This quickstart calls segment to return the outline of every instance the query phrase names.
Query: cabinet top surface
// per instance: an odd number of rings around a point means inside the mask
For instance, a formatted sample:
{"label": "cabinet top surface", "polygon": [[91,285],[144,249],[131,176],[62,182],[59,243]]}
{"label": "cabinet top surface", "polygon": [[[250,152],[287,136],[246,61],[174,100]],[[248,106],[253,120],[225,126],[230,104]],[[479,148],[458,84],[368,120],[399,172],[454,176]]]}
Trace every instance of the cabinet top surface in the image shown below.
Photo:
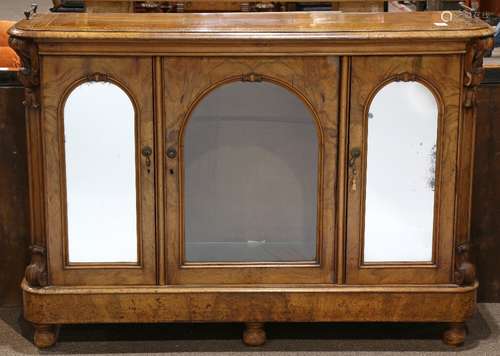
{"label": "cabinet top surface", "polygon": [[432,38],[465,39],[492,35],[493,29],[484,22],[459,12],[452,12],[453,19],[444,24],[440,12],[384,13],[291,12],[285,13],[275,13],[224,13],[142,14],[44,14],[35,15],[32,19],[19,21],[10,31],[11,35],[41,39],[120,39],[124,40],[157,39],[266,39],[329,39],[333,40],[366,39],[387,39]]}

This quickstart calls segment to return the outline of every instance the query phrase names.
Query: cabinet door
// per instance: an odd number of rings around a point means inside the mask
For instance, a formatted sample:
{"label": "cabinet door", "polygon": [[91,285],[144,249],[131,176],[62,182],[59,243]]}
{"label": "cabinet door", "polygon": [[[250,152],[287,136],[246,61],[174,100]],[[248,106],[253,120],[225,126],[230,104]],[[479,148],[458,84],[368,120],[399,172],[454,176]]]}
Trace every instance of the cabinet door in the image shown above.
{"label": "cabinet door", "polygon": [[353,284],[406,283],[450,283],[453,267],[455,186],[460,97],[460,85],[461,69],[459,56],[425,56],[421,57],[357,57],[352,59],[352,77],[349,137],[347,234],[347,282]]}
{"label": "cabinet door", "polygon": [[151,58],[89,57],[48,57],[43,59],[42,85],[44,146],[47,204],[46,210],[47,222],[46,226],[49,263],[49,276],[51,284],[75,285],[156,284],[154,181],[152,63]]}
{"label": "cabinet door", "polygon": [[333,283],[334,249],[333,219],[335,212],[334,195],[337,152],[338,57],[277,58],[188,58],[164,58],[164,74],[166,129],[166,246],[168,282],[173,284],[192,283]]}

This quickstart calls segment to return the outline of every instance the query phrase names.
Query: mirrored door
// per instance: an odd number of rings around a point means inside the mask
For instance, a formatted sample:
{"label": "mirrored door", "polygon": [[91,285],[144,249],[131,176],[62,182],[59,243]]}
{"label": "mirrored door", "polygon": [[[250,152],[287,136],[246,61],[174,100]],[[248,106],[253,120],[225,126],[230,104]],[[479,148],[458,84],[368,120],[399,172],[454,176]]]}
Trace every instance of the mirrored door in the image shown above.
{"label": "mirrored door", "polygon": [[[347,221],[347,283],[385,283],[449,283],[452,279],[452,257],[453,253],[455,165],[458,133],[458,114],[455,109],[459,104],[459,82],[446,79],[452,77],[459,78],[459,60],[453,61],[446,57],[431,56],[420,58],[359,57],[352,60],[352,90],[347,168],[348,176],[346,183],[348,200]],[[443,72],[439,73],[431,68],[443,68]]]}
{"label": "mirrored door", "polygon": [[47,209],[47,239],[51,284],[77,285],[156,284],[155,171],[155,152],[154,145],[152,63],[151,59],[100,57],[54,59],[44,57],[44,123],[47,187],[49,205]]}

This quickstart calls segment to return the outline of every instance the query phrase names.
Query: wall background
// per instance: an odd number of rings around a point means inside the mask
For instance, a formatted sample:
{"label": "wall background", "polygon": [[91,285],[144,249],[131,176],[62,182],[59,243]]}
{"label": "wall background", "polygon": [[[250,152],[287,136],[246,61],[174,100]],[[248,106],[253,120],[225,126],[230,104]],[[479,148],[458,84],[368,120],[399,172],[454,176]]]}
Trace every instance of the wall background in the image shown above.
{"label": "wall background", "polygon": [[476,134],[474,184],[472,205],[471,248],[477,269],[478,280],[480,284],[478,296],[478,301],[500,302],[500,271],[499,267],[500,249],[500,145],[500,67],[488,70],[486,77],[478,91],[478,108]]}
{"label": "wall background", "polygon": [[24,16],[23,12],[33,3],[38,3],[38,12],[47,12],[52,6],[52,0],[0,0],[0,20],[21,20]]}

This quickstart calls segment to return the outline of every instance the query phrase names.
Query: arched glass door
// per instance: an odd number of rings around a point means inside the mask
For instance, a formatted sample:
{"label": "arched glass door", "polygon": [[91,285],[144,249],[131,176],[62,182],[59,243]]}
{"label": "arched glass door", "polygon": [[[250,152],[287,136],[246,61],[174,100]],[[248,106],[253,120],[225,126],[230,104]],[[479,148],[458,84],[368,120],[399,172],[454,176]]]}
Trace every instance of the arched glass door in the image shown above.
{"label": "arched glass door", "polygon": [[334,221],[337,211],[335,200],[337,149],[338,87],[338,57],[244,58],[216,58],[172,57],[164,59],[165,77],[165,159],[167,280],[172,284],[223,284],[330,283],[335,279],[335,238]]}
{"label": "arched glass door", "polygon": [[257,262],[312,261],[316,259],[317,236],[318,150],[318,135],[313,116],[302,100],[285,88],[269,82],[233,82],[216,88],[201,100],[193,111],[184,131],[183,149],[184,175],[184,215],[185,262]]}

